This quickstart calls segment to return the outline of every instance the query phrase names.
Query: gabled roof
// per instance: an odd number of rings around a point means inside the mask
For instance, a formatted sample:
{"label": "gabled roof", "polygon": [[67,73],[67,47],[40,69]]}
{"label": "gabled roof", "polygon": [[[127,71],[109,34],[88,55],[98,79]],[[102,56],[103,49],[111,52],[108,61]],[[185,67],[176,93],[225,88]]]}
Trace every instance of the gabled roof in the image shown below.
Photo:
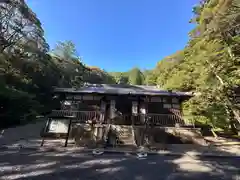
{"label": "gabled roof", "polygon": [[194,95],[190,92],[175,92],[171,91],[163,90],[160,89],[155,86],[147,86],[119,84],[89,84],[80,88],[57,88],[53,91],[56,93],[65,93],[88,94],[92,93],[101,94],[122,95],[132,94],[133,95],[147,95],[156,96],[160,95],[171,96],[186,96],[190,97]]}

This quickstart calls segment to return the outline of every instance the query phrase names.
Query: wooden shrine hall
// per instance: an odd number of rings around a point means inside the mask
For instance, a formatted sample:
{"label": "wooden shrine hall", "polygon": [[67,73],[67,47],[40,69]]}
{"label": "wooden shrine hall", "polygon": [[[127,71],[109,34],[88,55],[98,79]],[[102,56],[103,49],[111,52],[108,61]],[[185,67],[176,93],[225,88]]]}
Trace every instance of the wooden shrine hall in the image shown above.
{"label": "wooden shrine hall", "polygon": [[150,127],[175,127],[176,125],[179,127],[184,127],[188,125],[184,120],[182,112],[182,103],[192,97],[194,94],[187,92],[177,92],[162,90],[154,86],[142,86],[119,84],[89,84],[79,88],[56,88],[54,91],[55,98],[54,99],[54,108],[49,116],[49,120],[44,131],[45,135],[56,134],[67,134],[68,137],[71,133],[71,129],[77,124],[92,125],[105,127],[108,125],[112,125],[124,127],[139,127],[143,126],[147,123]]}

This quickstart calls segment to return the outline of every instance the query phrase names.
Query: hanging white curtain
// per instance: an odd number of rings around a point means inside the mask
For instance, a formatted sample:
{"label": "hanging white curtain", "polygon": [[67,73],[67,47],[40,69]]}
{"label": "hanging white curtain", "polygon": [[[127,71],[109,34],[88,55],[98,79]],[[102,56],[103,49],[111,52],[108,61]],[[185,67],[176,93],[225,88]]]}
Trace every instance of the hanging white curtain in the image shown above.
{"label": "hanging white curtain", "polygon": [[145,103],[140,103],[140,109],[139,107],[140,115],[140,120],[143,124],[145,121],[146,110]]}
{"label": "hanging white curtain", "polygon": [[141,103],[140,106],[140,114],[145,115],[146,114],[146,110],[145,103]]}
{"label": "hanging white curtain", "polygon": [[137,115],[138,113],[138,102],[137,101],[133,101],[132,104],[132,113],[133,115]]}

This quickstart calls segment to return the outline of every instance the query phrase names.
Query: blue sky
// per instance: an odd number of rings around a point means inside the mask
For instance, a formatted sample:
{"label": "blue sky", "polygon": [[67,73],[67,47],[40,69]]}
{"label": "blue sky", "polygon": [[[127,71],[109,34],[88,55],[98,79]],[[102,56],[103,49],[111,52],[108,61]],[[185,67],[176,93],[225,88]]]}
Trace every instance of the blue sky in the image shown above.
{"label": "blue sky", "polygon": [[71,0],[67,1],[59,0],[27,0],[28,5],[31,7],[41,21],[45,32],[45,36],[51,48],[53,48],[57,41],[72,40],[76,45],[78,52],[83,58],[85,64],[93,66],[97,66],[108,71],[126,71],[133,67],[138,67],[142,69],[146,69],[153,68],[159,60],[183,48],[186,44],[188,40],[188,33],[194,26],[188,23],[192,15],[192,8],[199,0]]}

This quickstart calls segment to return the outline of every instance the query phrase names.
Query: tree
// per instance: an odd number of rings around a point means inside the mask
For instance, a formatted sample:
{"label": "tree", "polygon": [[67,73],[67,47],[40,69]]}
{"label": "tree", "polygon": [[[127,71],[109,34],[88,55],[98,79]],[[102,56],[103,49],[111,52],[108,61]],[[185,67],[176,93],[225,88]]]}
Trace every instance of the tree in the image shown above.
{"label": "tree", "polygon": [[[0,86],[0,101],[2,102],[1,109],[1,126],[13,125],[32,120],[37,111],[41,111],[42,107],[39,101],[41,99],[38,92],[41,88],[41,82],[49,82],[50,78],[45,80],[44,75],[47,70],[46,66],[47,60],[46,52],[48,51],[48,46],[43,35],[43,30],[40,22],[36,16],[26,4],[23,0],[5,0],[0,2],[0,65],[1,69],[0,78],[1,79]],[[36,81],[40,76],[42,78],[36,85]],[[42,99],[47,99],[45,93],[45,98]]]}
{"label": "tree", "polygon": [[129,76],[129,80],[130,84],[135,85],[142,85],[144,82],[144,77],[141,71],[137,68],[134,68],[128,72]]}
{"label": "tree", "polygon": [[218,127],[220,126],[226,128],[230,125],[232,130],[236,132],[236,121],[240,122],[239,113],[239,108],[233,101],[234,93],[233,89],[240,86],[240,64],[239,51],[240,47],[239,38],[240,31],[239,27],[240,13],[240,1],[230,0],[225,1],[221,0],[205,0],[194,8],[195,17],[190,21],[196,23],[196,27],[190,32],[190,39],[187,45],[183,50],[160,61],[157,66],[153,71],[158,76],[157,80],[157,84],[167,89],[173,89],[185,91],[196,91],[201,92],[201,96],[194,97],[192,100],[186,103],[187,111],[194,115],[203,115],[208,118],[208,122]]}
{"label": "tree", "polygon": [[126,74],[122,73],[120,73],[119,77],[117,79],[117,83],[120,84],[128,84],[129,82],[129,78]]}
{"label": "tree", "polygon": [[23,48],[27,48],[36,51],[42,51],[46,52],[48,50],[48,46],[43,36],[43,29],[41,28],[41,24],[39,20],[33,12],[31,11],[23,0],[3,0],[0,4],[0,53],[7,50],[12,51],[16,49],[23,51]]}
{"label": "tree", "polygon": [[58,42],[55,47],[52,51],[52,53],[61,58],[62,59],[67,60],[65,61],[70,61],[74,59],[79,59],[80,61],[80,57],[78,55],[75,45],[72,41],[66,41],[64,42]]}
{"label": "tree", "polygon": [[156,84],[157,79],[157,75],[156,75],[155,71],[151,70],[146,70],[144,71],[143,72],[144,80],[144,84],[147,85],[156,85],[157,83]]}
{"label": "tree", "polygon": [[115,79],[112,75],[108,73],[104,70],[103,70],[98,67],[92,66],[93,67],[88,67],[89,69],[88,74],[87,72],[84,76],[84,81],[90,83],[96,84],[100,83],[107,84],[114,84],[116,83]]}
{"label": "tree", "polygon": [[115,83],[122,84],[128,84],[129,82],[129,78],[127,72],[109,72],[108,74],[113,77]]}
{"label": "tree", "polygon": [[39,114],[49,112],[52,108],[52,92],[54,87],[81,87],[85,82],[90,81],[97,83],[108,83],[112,81],[112,77],[106,72],[102,70],[98,71],[92,70],[82,63],[82,59],[78,55],[75,46],[71,41],[59,42],[53,52],[48,52],[49,48],[44,38],[44,32],[41,26],[40,20],[36,16],[23,0],[2,0],[0,3],[0,100],[1,104],[0,111],[0,128],[28,122],[35,119],[36,115]]}
{"label": "tree", "polygon": [[[55,62],[60,69],[61,67],[62,74],[61,78],[62,80],[59,86],[73,86],[80,87],[83,83],[83,77],[84,73],[87,73],[87,68],[82,64],[81,59],[77,54],[77,51],[75,45],[72,41],[67,41],[63,42],[58,42],[56,46],[52,51],[51,54],[53,58],[54,56]],[[67,84],[65,80],[67,80]]]}
{"label": "tree", "polygon": [[211,90],[209,95],[214,95],[216,96],[211,98],[220,105],[224,107],[228,120],[231,126],[232,130],[236,132],[234,121],[237,120],[240,124],[240,117],[237,110],[235,106],[231,101],[230,97],[233,96],[231,90],[236,86],[240,86],[239,61],[239,43],[234,39],[238,39],[240,31],[239,32],[240,5],[239,1],[230,0],[226,1],[218,1],[218,3],[215,1],[209,1],[205,4],[200,16],[201,21],[199,23],[198,29],[202,29],[204,30],[199,36],[202,40],[197,44],[200,48],[202,52],[203,56],[203,62],[208,73],[208,77],[215,81],[215,86],[212,86]]}

